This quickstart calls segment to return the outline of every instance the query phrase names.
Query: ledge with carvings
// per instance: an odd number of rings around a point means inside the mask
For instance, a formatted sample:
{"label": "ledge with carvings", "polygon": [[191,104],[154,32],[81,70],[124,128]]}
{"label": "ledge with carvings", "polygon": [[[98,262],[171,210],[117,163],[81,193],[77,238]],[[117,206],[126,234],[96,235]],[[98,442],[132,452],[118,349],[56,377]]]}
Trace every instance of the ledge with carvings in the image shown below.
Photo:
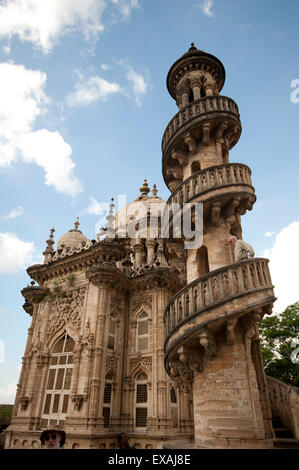
{"label": "ledge with carvings", "polygon": [[27,272],[32,279],[36,280],[39,284],[43,284],[47,280],[55,278],[76,271],[85,269],[92,266],[96,266],[98,263],[109,264],[114,264],[125,256],[125,249],[121,243],[112,241],[110,242],[105,242],[101,241],[93,244],[88,250],[84,250],[81,252],[72,254],[63,258],[52,261],[46,264],[38,264],[30,266],[27,270]]}
{"label": "ledge with carvings", "polygon": [[208,96],[194,101],[183,108],[171,119],[164,132],[162,139],[162,148],[163,158],[162,162],[163,170],[163,174],[165,173],[166,163],[170,149],[175,140],[181,135],[189,131],[194,127],[209,122],[212,126],[212,121],[214,121],[218,128],[225,120],[228,124],[228,135],[230,135],[230,128],[237,126],[238,131],[236,135],[231,134],[230,149],[238,142],[241,132],[241,126],[240,117],[237,104],[231,98],[219,95],[215,95],[213,96]]}
{"label": "ledge with carvings", "polygon": [[173,350],[178,348],[194,335],[208,327],[210,331],[219,329],[226,322],[257,309],[262,309],[263,313],[268,313],[272,311],[272,306],[275,300],[272,283],[268,266],[268,260],[263,258],[254,258],[245,260],[220,268],[205,275],[194,281],[177,293],[171,300],[165,309],[164,320],[166,331],[166,337],[164,348],[166,358]]}
{"label": "ledge with carvings", "polygon": [[247,209],[251,209],[256,199],[254,187],[252,185],[250,168],[246,165],[238,163],[229,163],[210,167],[200,171],[188,178],[177,187],[167,201],[168,206],[177,203],[181,206],[185,203],[190,202],[204,202],[211,197],[224,196],[228,193],[236,193],[235,196],[238,196],[238,192],[247,192],[249,200]]}

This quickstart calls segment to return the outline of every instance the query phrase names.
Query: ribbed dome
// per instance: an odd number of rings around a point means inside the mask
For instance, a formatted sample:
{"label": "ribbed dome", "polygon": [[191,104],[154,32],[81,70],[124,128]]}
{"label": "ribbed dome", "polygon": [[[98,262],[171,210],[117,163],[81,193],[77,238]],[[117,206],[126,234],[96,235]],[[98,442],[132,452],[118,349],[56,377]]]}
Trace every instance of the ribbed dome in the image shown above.
{"label": "ribbed dome", "polygon": [[63,245],[67,248],[71,249],[75,249],[80,248],[85,245],[88,241],[88,239],[80,230],[72,229],[61,237],[58,241],[57,246],[58,250],[63,248],[62,244]]}
{"label": "ribbed dome", "polygon": [[164,200],[156,195],[152,196],[146,196],[141,196],[136,199],[121,209],[116,213],[115,220],[115,226],[116,232],[124,230],[127,230],[128,225],[134,222],[137,223],[144,219],[148,217],[151,212],[151,217],[160,217],[163,215],[163,211],[166,204]]}

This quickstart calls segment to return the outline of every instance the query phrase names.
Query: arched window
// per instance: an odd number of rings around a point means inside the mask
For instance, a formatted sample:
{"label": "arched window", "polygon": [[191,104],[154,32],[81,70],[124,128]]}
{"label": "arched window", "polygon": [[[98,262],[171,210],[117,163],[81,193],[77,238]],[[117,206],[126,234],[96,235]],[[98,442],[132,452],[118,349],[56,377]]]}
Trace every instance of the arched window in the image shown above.
{"label": "arched window", "polygon": [[207,247],[203,245],[202,247],[197,250],[196,257],[196,262],[198,270],[198,275],[199,277],[203,276],[209,272],[209,267],[208,252]]}
{"label": "arched window", "polygon": [[116,318],[115,314],[111,314],[110,318],[109,319],[109,323],[108,342],[108,349],[113,350],[115,349],[115,344],[116,326]]}
{"label": "arched window", "polygon": [[67,414],[69,402],[73,364],[73,352],[75,344],[74,340],[65,332],[55,343],[52,349],[49,369],[47,378],[41,425],[43,427],[51,426],[56,424],[63,425]]}
{"label": "arched window", "polygon": [[146,313],[143,312],[138,316],[137,321],[137,342],[136,347],[137,351],[147,350],[149,347],[149,332],[148,317]]}
{"label": "arched window", "polygon": [[138,428],[146,428],[147,422],[148,401],[147,380],[147,375],[144,373],[140,373],[136,378],[135,401],[135,426]]}
{"label": "arched window", "polygon": [[104,426],[105,428],[109,427],[109,423],[110,419],[112,402],[112,386],[113,378],[111,374],[110,373],[106,375],[105,380],[104,394],[103,401],[103,412],[102,414],[104,422]]}

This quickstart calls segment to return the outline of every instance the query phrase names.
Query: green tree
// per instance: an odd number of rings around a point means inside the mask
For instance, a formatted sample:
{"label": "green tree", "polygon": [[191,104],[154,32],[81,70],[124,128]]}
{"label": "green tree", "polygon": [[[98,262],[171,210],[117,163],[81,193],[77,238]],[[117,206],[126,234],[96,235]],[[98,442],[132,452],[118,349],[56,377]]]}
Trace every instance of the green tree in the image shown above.
{"label": "green tree", "polygon": [[266,374],[283,382],[291,385],[299,387],[299,301],[285,308],[281,314],[264,317],[260,324],[260,329],[262,352]]}

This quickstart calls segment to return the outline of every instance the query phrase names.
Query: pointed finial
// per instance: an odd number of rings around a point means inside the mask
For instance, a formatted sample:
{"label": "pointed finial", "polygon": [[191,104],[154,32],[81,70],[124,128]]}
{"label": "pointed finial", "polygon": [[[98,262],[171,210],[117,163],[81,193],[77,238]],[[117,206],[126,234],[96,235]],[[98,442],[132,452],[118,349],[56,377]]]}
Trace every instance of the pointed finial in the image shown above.
{"label": "pointed finial", "polygon": [[156,198],[158,191],[155,183],[153,186],[152,192],[153,196],[155,196]]}
{"label": "pointed finial", "polygon": [[111,198],[111,202],[109,206],[109,212],[107,216],[106,215],[107,224],[105,232],[106,230],[106,238],[112,238],[114,234],[114,222],[115,218],[114,213],[114,203],[113,205],[114,198]]}
{"label": "pointed finial", "polygon": [[79,221],[79,216],[78,216],[75,223],[74,222],[75,229],[73,230],[78,231],[78,228],[80,224]]}
{"label": "pointed finial", "polygon": [[148,196],[146,195],[150,192],[150,188],[148,186],[147,180],[145,179],[141,188],[139,188],[140,191],[142,196]]}
{"label": "pointed finial", "polygon": [[54,243],[55,243],[53,239],[54,238],[53,235],[55,231],[54,226],[53,227],[50,231],[49,239],[46,241],[47,245],[47,246],[44,252],[43,253],[45,257],[44,260],[45,263],[49,261],[54,251],[53,248]]}

